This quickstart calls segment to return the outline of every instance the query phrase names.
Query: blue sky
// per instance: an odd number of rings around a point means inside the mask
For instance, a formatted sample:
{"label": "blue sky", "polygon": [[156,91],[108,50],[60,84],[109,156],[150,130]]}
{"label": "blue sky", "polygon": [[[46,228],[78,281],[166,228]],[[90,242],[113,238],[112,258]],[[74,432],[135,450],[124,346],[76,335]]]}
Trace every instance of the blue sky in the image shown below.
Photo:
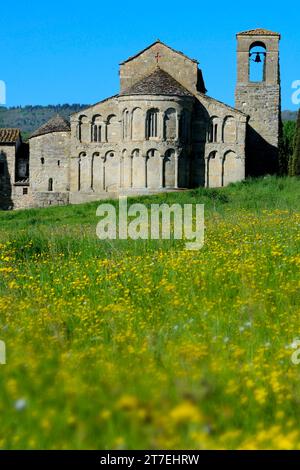
{"label": "blue sky", "polygon": [[299,16],[295,2],[284,5],[265,0],[246,2],[177,0],[125,1],[82,0],[17,1],[2,3],[0,16],[1,58],[0,80],[5,80],[7,87],[7,105],[82,103],[89,104],[119,92],[118,64],[158,38],[193,58],[198,60],[203,72],[208,94],[229,104],[234,105],[234,91],[236,76],[236,32],[261,27],[281,32],[281,64],[283,109],[296,109],[291,100],[292,91],[291,85],[294,80],[300,80],[300,39]]}

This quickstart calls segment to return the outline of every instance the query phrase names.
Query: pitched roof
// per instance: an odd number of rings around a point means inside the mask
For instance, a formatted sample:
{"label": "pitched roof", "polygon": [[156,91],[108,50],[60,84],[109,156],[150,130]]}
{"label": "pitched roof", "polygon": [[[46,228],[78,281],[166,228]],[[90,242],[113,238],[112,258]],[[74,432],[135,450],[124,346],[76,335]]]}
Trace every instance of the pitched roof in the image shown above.
{"label": "pitched roof", "polygon": [[142,79],[138,82],[134,84],[129,88],[121,93],[120,96],[137,95],[160,95],[187,96],[193,96],[190,92],[179,83],[170,75],[166,72],[159,68],[156,69],[156,70],[146,77]]}
{"label": "pitched roof", "polygon": [[0,143],[15,143],[20,137],[20,129],[12,128],[1,128],[0,131]]}
{"label": "pitched roof", "polygon": [[59,115],[55,115],[57,116],[52,117],[47,123],[43,125],[34,132],[30,137],[31,138],[55,132],[69,132],[70,130],[70,123],[65,119]]}
{"label": "pitched roof", "polygon": [[77,111],[71,114],[70,116],[83,115],[88,110],[96,106],[106,102],[110,100],[118,97],[120,95],[116,94],[115,95],[108,97],[98,102],[91,105],[89,105],[85,108],[79,111]]}
{"label": "pitched roof", "polygon": [[174,49],[169,46],[163,42],[158,39],[157,40],[142,50],[136,54],[130,57],[126,60],[120,63],[122,64],[119,65],[122,65],[134,59],[143,53],[148,50],[155,45],[158,44],[162,45],[166,47],[172,51],[178,54],[179,54],[193,62],[197,63],[198,65],[198,61],[189,57],[182,52]]}
{"label": "pitched roof", "polygon": [[242,32],[238,33],[237,36],[241,36],[239,35],[246,36],[250,36],[254,35],[259,36],[279,36],[280,38],[280,33],[270,31],[270,30],[263,29],[261,28],[257,28],[259,29],[255,29]]}

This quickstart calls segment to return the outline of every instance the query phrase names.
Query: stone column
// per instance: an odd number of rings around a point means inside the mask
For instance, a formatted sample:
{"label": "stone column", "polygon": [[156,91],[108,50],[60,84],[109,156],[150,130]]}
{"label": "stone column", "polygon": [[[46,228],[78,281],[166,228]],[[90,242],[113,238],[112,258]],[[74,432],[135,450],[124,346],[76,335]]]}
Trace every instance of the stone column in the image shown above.
{"label": "stone column", "polygon": [[102,188],[104,192],[106,188],[105,173],[105,165],[106,157],[101,157],[102,165]]}
{"label": "stone column", "polygon": [[94,191],[94,164],[95,154],[92,154],[91,158],[91,162],[90,169],[91,167],[90,173],[91,177],[90,181],[90,185],[91,191],[95,192]]}
{"label": "stone column", "polygon": [[208,185],[208,165],[209,157],[207,154],[204,158],[205,162],[205,180],[204,185],[207,189]]}
{"label": "stone column", "polygon": [[176,150],[175,149],[175,153],[174,157],[175,161],[174,163],[175,163],[174,167],[175,165],[175,189],[178,189],[179,183],[178,179],[179,173],[178,162],[179,164],[180,153]]}
{"label": "stone column", "polygon": [[107,140],[107,121],[103,121],[103,142],[105,142],[106,144]]}
{"label": "stone column", "polygon": [[133,186],[134,172],[134,156],[132,155],[129,156],[130,162],[130,179],[129,184],[130,182],[130,188],[133,188],[134,184]]}
{"label": "stone column", "polygon": [[159,175],[160,180],[159,183],[159,188],[162,189],[164,187],[163,182],[164,176],[163,172],[164,168],[164,154],[163,154],[158,158],[160,158]]}
{"label": "stone column", "polygon": [[89,155],[85,157],[86,159],[85,168],[86,174],[84,180],[85,178],[85,192],[89,192],[91,189],[91,173],[92,157]]}
{"label": "stone column", "polygon": [[145,166],[145,182],[144,186],[146,190],[148,186],[148,180],[147,167],[148,157],[149,156],[145,155],[141,158],[144,158]]}
{"label": "stone column", "polygon": [[164,112],[159,112],[158,115],[158,124],[157,122],[158,128],[157,137],[161,140],[165,140],[164,131]]}
{"label": "stone column", "polygon": [[176,116],[177,116],[176,123],[176,140],[178,140],[179,142],[180,136],[180,126],[181,116],[182,118],[181,113],[178,113],[177,111]]}
{"label": "stone column", "polygon": [[125,158],[122,154],[120,157],[119,168],[120,179],[119,183],[119,187],[121,190],[124,186],[124,162],[126,157],[127,159],[127,155]]}
{"label": "stone column", "polygon": [[97,152],[92,155],[91,172],[91,188],[94,193],[95,191],[95,182],[97,186],[97,184],[95,176],[95,166],[97,169],[97,167],[96,163],[98,158],[100,157],[100,153],[98,152]]}

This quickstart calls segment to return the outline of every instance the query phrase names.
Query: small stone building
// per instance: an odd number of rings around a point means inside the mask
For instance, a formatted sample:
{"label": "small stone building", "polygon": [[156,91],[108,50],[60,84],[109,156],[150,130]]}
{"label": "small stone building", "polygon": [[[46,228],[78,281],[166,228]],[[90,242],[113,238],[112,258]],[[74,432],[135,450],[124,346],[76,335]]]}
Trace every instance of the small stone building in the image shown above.
{"label": "small stone building", "polygon": [[21,207],[25,204],[28,197],[29,189],[29,160],[28,145],[23,143],[21,137],[20,129],[0,129],[0,207],[3,209],[9,209]]}
{"label": "small stone building", "polygon": [[[234,182],[243,180],[249,171],[259,174],[274,170],[278,149],[280,114],[279,47],[279,34],[260,29],[237,34],[238,48],[238,79],[236,91],[236,108],[231,107],[207,95],[202,72],[197,61],[170,47],[158,40],[120,65],[120,89],[119,93],[71,116],[70,123],[57,115],[34,133],[29,140],[30,168],[30,181],[29,192],[23,206],[43,206],[53,204],[78,203],[122,195],[139,194],[148,194],[202,186],[211,187],[222,187]],[[262,66],[263,73],[260,81],[252,79],[250,69],[254,64]],[[10,175],[15,173],[12,154],[9,158]],[[15,140],[15,154],[18,145]]]}

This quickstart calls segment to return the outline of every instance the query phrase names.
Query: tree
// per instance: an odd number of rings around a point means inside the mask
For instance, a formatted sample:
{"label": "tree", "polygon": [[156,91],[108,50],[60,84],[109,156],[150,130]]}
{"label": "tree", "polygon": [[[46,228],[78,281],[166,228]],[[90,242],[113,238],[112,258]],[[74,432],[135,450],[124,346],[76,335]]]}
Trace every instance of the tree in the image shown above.
{"label": "tree", "polygon": [[280,176],[288,175],[290,172],[291,161],[293,156],[295,136],[296,126],[296,121],[285,121],[280,123],[279,136],[279,145],[278,168],[278,172]]}
{"label": "tree", "polygon": [[291,163],[293,155],[295,138],[296,126],[296,121],[285,121],[283,124],[283,150],[285,158],[285,162],[286,166],[285,168],[286,172],[282,174],[290,174]]}
{"label": "tree", "polygon": [[297,122],[296,129],[294,144],[294,148],[293,155],[291,160],[291,164],[289,170],[289,174],[292,176],[300,176],[300,109],[299,109]]}
{"label": "tree", "polygon": [[278,156],[278,173],[281,177],[288,174],[288,159],[289,159],[287,150],[286,146],[284,130],[283,124],[281,119],[280,118],[279,127],[279,135]]}

